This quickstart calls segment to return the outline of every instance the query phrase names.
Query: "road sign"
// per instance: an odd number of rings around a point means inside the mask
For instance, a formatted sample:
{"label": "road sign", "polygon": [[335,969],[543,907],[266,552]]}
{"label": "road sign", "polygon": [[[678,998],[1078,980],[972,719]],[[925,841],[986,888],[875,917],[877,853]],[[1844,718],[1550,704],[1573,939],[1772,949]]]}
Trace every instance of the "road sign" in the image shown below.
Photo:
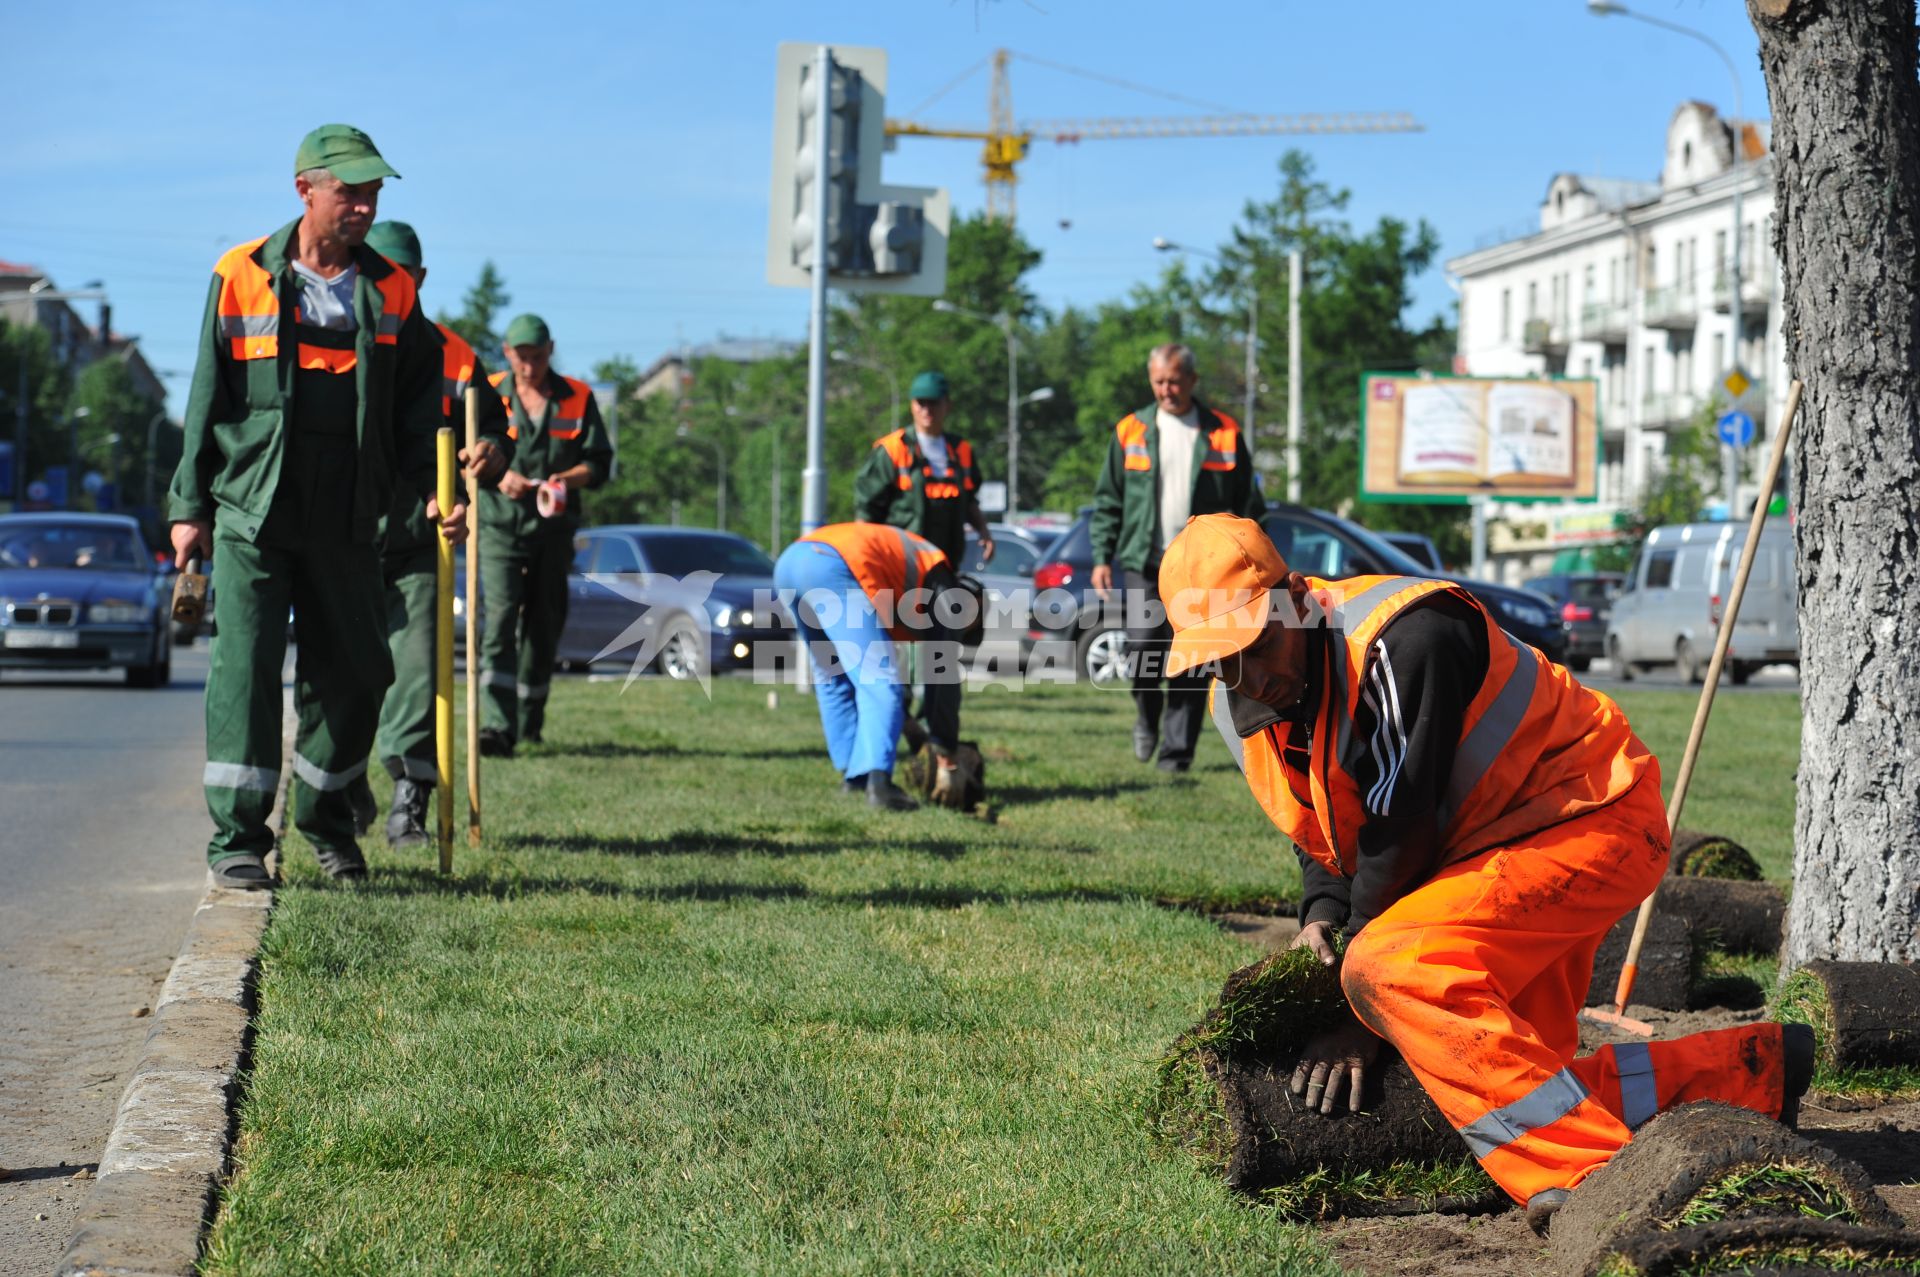
{"label": "road sign", "polygon": [[987,481],[981,483],[977,495],[978,503],[983,513],[1004,513],[1007,508],[1007,487],[1003,481]]}
{"label": "road sign", "polygon": [[1732,398],[1737,400],[1746,393],[1753,383],[1741,367],[1736,366],[1722,379],[1722,384]]}
{"label": "road sign", "polygon": [[1749,414],[1741,411],[1731,411],[1720,417],[1717,423],[1717,434],[1720,441],[1725,444],[1736,447],[1745,447],[1751,443],[1755,434],[1755,422]]}

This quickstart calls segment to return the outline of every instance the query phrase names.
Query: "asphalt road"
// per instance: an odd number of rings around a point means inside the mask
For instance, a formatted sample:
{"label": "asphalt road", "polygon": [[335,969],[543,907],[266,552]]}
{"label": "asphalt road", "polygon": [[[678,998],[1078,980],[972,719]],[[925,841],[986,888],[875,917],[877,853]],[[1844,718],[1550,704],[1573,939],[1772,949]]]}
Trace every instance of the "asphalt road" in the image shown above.
{"label": "asphalt road", "polygon": [[[1685,684],[1671,665],[1637,672],[1631,682],[1621,682],[1608,660],[1595,661],[1588,671],[1573,675],[1579,682],[1610,694],[1623,689],[1686,690],[1698,695],[1700,684]],[[1771,665],[1758,670],[1745,686],[1735,686],[1724,674],[1715,695],[1799,692],[1800,686],[1797,670],[1791,665]]]}
{"label": "asphalt road", "polygon": [[164,981],[205,883],[204,848],[210,829],[200,785],[204,756],[202,695],[208,654],[204,639],[192,649],[175,649],[173,686],[156,692],[128,689],[119,673],[46,675],[0,672],[0,1277],[51,1272],[91,1186],[73,1175],[96,1164],[149,1022],[144,1017]]}

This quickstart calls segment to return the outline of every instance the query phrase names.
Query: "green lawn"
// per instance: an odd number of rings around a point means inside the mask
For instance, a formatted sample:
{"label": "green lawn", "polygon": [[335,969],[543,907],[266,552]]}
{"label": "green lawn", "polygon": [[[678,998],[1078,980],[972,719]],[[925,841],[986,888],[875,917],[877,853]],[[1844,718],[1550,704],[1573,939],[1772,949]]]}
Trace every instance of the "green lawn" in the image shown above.
{"label": "green lawn", "polygon": [[[1249,1207],[1150,1140],[1143,1115],[1159,1056],[1253,953],[1182,903],[1259,904],[1295,894],[1297,871],[1214,741],[1191,777],[1171,781],[1130,759],[1126,696],[1073,689],[983,692],[968,700],[967,730],[987,751],[997,824],[937,811],[886,817],[837,792],[810,698],[722,679],[707,702],[696,687],[556,682],[548,742],[488,771],[488,849],[461,853],[451,883],[431,873],[430,856],[373,854],[375,881],[359,891],[328,887],[298,850],[265,943],[257,1041],[231,1181],[203,1265],[208,1273],[299,1272],[1317,1273],[1335,1270],[1311,1232]],[[1793,700],[1743,695],[1722,700],[1689,822],[1722,828],[1783,869],[1792,799],[1762,810],[1715,744],[1743,740],[1740,767],[1791,776]],[[1685,692],[1637,692],[1623,699],[1655,747],[1678,749],[1692,701]]]}

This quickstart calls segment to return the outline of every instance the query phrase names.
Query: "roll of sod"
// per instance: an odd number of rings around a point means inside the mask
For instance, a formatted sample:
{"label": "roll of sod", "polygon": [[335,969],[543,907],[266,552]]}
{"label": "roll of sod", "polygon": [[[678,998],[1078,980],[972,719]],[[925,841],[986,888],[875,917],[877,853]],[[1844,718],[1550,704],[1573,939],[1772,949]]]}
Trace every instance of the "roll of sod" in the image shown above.
{"label": "roll of sod", "polygon": [[1680,876],[1755,881],[1762,880],[1763,874],[1756,860],[1742,845],[1722,835],[1684,829],[1675,832],[1671,846],[1670,872]]}
{"label": "roll of sod", "polygon": [[1670,875],[1661,882],[1655,910],[1688,917],[1697,941],[1732,952],[1767,955],[1778,954],[1786,915],[1786,900],[1779,888],[1770,883]]}
{"label": "roll of sod", "polygon": [[1712,1224],[1796,1223],[1812,1216],[1873,1229],[1900,1229],[1903,1222],[1882,1202],[1865,1171],[1753,1111],[1716,1103],[1689,1104],[1654,1118],[1636,1133],[1631,1143],[1580,1185],[1553,1219],[1550,1237],[1555,1264],[1566,1277],[1638,1272],[1639,1238]]}
{"label": "roll of sod", "polygon": [[1497,1209],[1506,1200],[1472,1161],[1463,1143],[1394,1052],[1384,1048],[1363,1092],[1364,1112],[1348,1113],[1344,1093],[1334,1117],[1311,1111],[1290,1090],[1291,1073],[1307,1040],[1349,1014],[1333,973],[1304,949],[1288,949],[1233,974],[1209,1015],[1177,1040],[1161,1064],[1151,1116],[1159,1136],[1186,1149],[1238,1191],[1290,1214],[1319,1217]]}
{"label": "roll of sod", "polygon": [[1819,1062],[1828,1070],[1920,1068],[1920,970],[1904,964],[1817,960],[1793,973],[1782,984],[1773,1007],[1776,1017],[1811,1025],[1815,1029]]}
{"label": "roll of sod", "polygon": [[[1632,1004],[1671,1010],[1686,1009],[1695,966],[1694,931],[1687,917],[1666,911],[1657,903],[1639,959],[1638,972],[1630,998]],[[1585,1005],[1613,1005],[1620,973],[1638,912],[1627,914],[1612,928],[1598,950]]]}
{"label": "roll of sod", "polygon": [[1784,1217],[1725,1221],[1676,1230],[1644,1233],[1621,1242],[1598,1271],[1605,1277],[1703,1277],[1707,1274],[1819,1274],[1841,1272],[1852,1274],[1920,1273],[1920,1236],[1903,1230],[1865,1227],[1821,1219]]}

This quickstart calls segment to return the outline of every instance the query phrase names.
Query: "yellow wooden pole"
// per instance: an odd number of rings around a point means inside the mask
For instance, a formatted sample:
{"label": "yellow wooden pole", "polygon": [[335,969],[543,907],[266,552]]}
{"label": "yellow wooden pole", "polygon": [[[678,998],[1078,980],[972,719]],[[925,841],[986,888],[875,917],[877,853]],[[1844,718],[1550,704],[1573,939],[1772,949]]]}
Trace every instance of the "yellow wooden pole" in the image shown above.
{"label": "yellow wooden pole", "polygon": [[[466,748],[468,803],[467,841],[470,848],[477,848],[481,841],[481,757],[478,744],[480,718],[478,669],[479,655],[478,632],[479,571],[478,480],[469,474],[466,481],[468,512],[468,537],[466,543],[465,612],[466,666]],[[466,442],[470,458],[478,440],[480,389],[469,385],[465,401]]]}
{"label": "yellow wooden pole", "polygon": [[[453,577],[453,547],[436,526],[435,691],[435,723],[439,865],[443,875],[452,871],[453,791],[453,642],[452,619]],[[454,431],[444,425],[437,433],[437,503],[443,517],[454,506],[456,461]]]}

